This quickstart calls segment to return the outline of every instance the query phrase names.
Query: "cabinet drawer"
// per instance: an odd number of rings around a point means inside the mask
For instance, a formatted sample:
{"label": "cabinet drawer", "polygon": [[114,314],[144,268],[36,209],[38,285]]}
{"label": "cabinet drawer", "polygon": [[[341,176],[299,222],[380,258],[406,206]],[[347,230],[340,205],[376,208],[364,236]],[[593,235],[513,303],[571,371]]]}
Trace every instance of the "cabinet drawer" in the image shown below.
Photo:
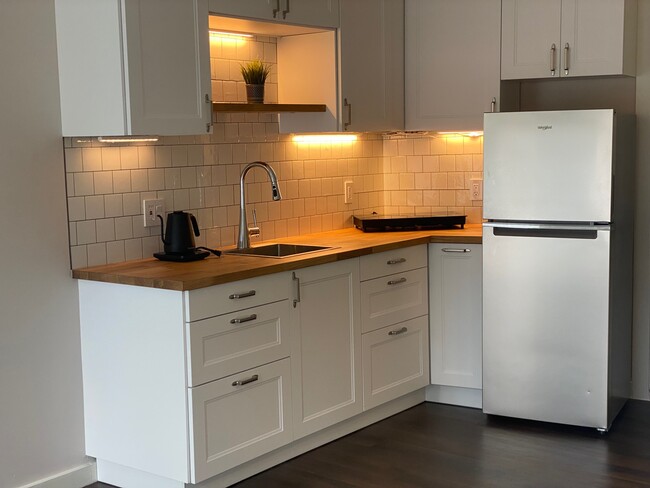
{"label": "cabinet drawer", "polygon": [[429,383],[428,321],[426,316],[414,319],[362,335],[363,381],[363,397],[364,411],[423,387]]}
{"label": "cabinet drawer", "polygon": [[292,440],[291,419],[290,362],[288,358],[188,390],[191,413],[191,483],[197,483],[286,444]]}
{"label": "cabinet drawer", "polygon": [[428,296],[427,267],[366,281],[361,283],[361,324],[363,333],[375,330],[399,322],[428,314]]}
{"label": "cabinet drawer", "polygon": [[189,360],[188,381],[190,386],[195,386],[245,370],[260,364],[268,363],[289,356],[289,300],[283,301],[198,321],[187,325],[189,332]]}
{"label": "cabinet drawer", "polygon": [[203,319],[289,298],[290,281],[289,273],[278,273],[200,289],[186,292],[188,306],[186,310],[186,321],[190,322]]}
{"label": "cabinet drawer", "polygon": [[384,252],[377,254],[368,255],[360,257],[360,279],[363,281],[379,277],[427,266],[427,250],[426,245],[418,245]]}

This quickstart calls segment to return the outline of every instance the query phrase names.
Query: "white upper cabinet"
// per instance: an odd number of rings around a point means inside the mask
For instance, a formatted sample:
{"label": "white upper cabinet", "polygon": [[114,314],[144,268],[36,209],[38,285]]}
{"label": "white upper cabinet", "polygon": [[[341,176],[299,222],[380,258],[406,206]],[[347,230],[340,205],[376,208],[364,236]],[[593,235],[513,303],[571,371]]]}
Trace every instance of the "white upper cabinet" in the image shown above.
{"label": "white upper cabinet", "polygon": [[500,109],[500,75],[499,71],[501,20],[501,0],[406,0],[406,130],[461,131],[482,130],[483,113]]}
{"label": "white upper cabinet", "polygon": [[209,49],[207,0],[109,0],[97,1],[75,0],[56,0],[56,21],[63,136],[157,135],[206,134],[211,121]]}
{"label": "white upper cabinet", "polygon": [[357,0],[341,2],[341,27],[340,31],[341,47],[341,69],[343,130],[363,131],[400,130],[404,127],[404,0]]}
{"label": "white upper cabinet", "polygon": [[231,16],[303,25],[335,28],[339,26],[339,0],[210,0],[210,12]]}
{"label": "white upper cabinet", "polygon": [[514,79],[608,75],[635,75],[636,31],[637,0],[503,0],[501,79]]}

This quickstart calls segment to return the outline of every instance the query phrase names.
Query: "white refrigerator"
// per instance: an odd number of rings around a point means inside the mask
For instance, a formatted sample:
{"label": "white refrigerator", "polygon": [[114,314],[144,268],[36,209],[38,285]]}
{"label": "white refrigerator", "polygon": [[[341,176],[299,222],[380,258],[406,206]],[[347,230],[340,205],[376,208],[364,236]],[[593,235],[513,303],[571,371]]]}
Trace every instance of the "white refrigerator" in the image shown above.
{"label": "white refrigerator", "polygon": [[483,407],[484,413],[581,426],[607,430],[630,393],[631,366],[632,276],[634,185],[634,118],[618,116],[611,110],[582,110],[578,111],[491,113],[485,115],[484,128],[483,319]]}

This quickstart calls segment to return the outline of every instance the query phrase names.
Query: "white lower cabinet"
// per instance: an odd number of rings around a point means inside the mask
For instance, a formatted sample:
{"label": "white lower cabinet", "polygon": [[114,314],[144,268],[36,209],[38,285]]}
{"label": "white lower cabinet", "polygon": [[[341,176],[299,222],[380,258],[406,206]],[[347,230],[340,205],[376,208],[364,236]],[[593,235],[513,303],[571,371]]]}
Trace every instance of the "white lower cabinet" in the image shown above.
{"label": "white lower cabinet", "polygon": [[478,244],[429,244],[430,308],[430,324],[431,384],[472,389],[482,389],[482,246]]}
{"label": "white lower cabinet", "polygon": [[292,377],[295,394],[293,398],[294,416],[294,436],[298,438],[317,431],[362,412],[361,339],[359,308],[359,259],[350,259],[339,262],[297,270],[294,274],[295,285],[298,289],[292,333]]}
{"label": "white lower cabinet", "polygon": [[362,340],[363,372],[363,401],[364,411],[423,387],[430,383],[428,371],[429,364],[428,321],[426,315],[364,334]]}
{"label": "white lower cabinet", "polygon": [[191,408],[191,436],[192,480],[196,483],[243,463],[292,441],[290,362],[287,358],[194,388],[189,389],[189,404]]}

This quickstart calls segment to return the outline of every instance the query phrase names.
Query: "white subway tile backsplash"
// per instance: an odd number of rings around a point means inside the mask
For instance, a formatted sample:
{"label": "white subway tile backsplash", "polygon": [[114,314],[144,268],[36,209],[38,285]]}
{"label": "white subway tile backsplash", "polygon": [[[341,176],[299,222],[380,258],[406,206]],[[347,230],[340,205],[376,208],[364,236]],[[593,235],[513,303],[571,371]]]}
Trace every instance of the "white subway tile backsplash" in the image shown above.
{"label": "white subway tile backsplash", "polygon": [[131,190],[135,192],[137,191],[141,192],[149,190],[148,177],[148,169],[139,169],[137,170],[131,170],[130,174],[131,182]]}
{"label": "white subway tile backsplash", "polygon": [[107,242],[106,245],[106,258],[108,264],[113,263],[121,262],[125,260],[125,245],[124,241],[117,240],[119,241]]}
{"label": "white subway tile backsplash", "polygon": [[94,244],[90,244],[87,246],[88,262],[88,266],[93,266],[102,265],[107,263],[106,248],[106,243],[98,243]]}
{"label": "white subway tile backsplash", "polygon": [[124,217],[119,217],[114,219],[115,233],[115,239],[119,240],[123,240],[132,238],[133,234],[132,217],[128,216]]}
{"label": "white subway tile backsplash", "polygon": [[131,186],[131,170],[121,170],[112,172],[113,184],[113,191],[116,193],[127,193],[132,191]]}
{"label": "white subway tile backsplash", "polygon": [[102,172],[97,172],[93,173],[94,179],[94,194],[106,194],[113,193],[114,190],[113,185],[113,173],[109,171]]}
{"label": "white subway tile backsplash", "polygon": [[94,195],[94,182],[93,173],[74,173],[74,192],[75,196],[79,196]]}
{"label": "white subway tile backsplash", "polygon": [[[123,195],[123,209],[124,215],[130,216],[143,213],[142,204],[139,193],[128,193]],[[166,208],[171,208],[170,206]]]}
{"label": "white subway tile backsplash", "polygon": [[105,147],[101,149],[102,168],[104,171],[109,170],[118,170],[121,168],[120,155],[120,147]]}
{"label": "white subway tile backsplash", "polygon": [[67,148],[65,151],[65,160],[66,172],[71,173],[79,172],[83,171],[82,153],[82,149],[78,148]]}
{"label": "white subway tile backsplash", "polygon": [[101,148],[87,148],[80,149],[82,150],[82,157],[83,171],[102,171],[102,161]]}
{"label": "white subway tile backsplash", "polygon": [[84,220],[86,219],[85,208],[85,201],[84,197],[68,197],[68,217],[70,222]]}
{"label": "white subway tile backsplash", "polygon": [[82,268],[88,266],[87,250],[87,246],[83,245],[79,246],[71,245],[71,265],[73,269]]}
{"label": "white subway tile backsplash", "polygon": [[104,218],[105,214],[104,196],[99,195],[97,196],[93,196],[85,197],[85,209],[86,207],[85,218],[88,219],[93,219]]}
{"label": "white subway tile backsplash", "polygon": [[96,237],[98,242],[104,242],[111,241],[115,240],[115,219],[111,218],[104,219],[100,219],[96,220]]}
{"label": "white subway tile backsplash", "polygon": [[86,220],[84,221],[77,222],[77,243],[81,245],[82,244],[96,243],[96,235],[95,220]]}

